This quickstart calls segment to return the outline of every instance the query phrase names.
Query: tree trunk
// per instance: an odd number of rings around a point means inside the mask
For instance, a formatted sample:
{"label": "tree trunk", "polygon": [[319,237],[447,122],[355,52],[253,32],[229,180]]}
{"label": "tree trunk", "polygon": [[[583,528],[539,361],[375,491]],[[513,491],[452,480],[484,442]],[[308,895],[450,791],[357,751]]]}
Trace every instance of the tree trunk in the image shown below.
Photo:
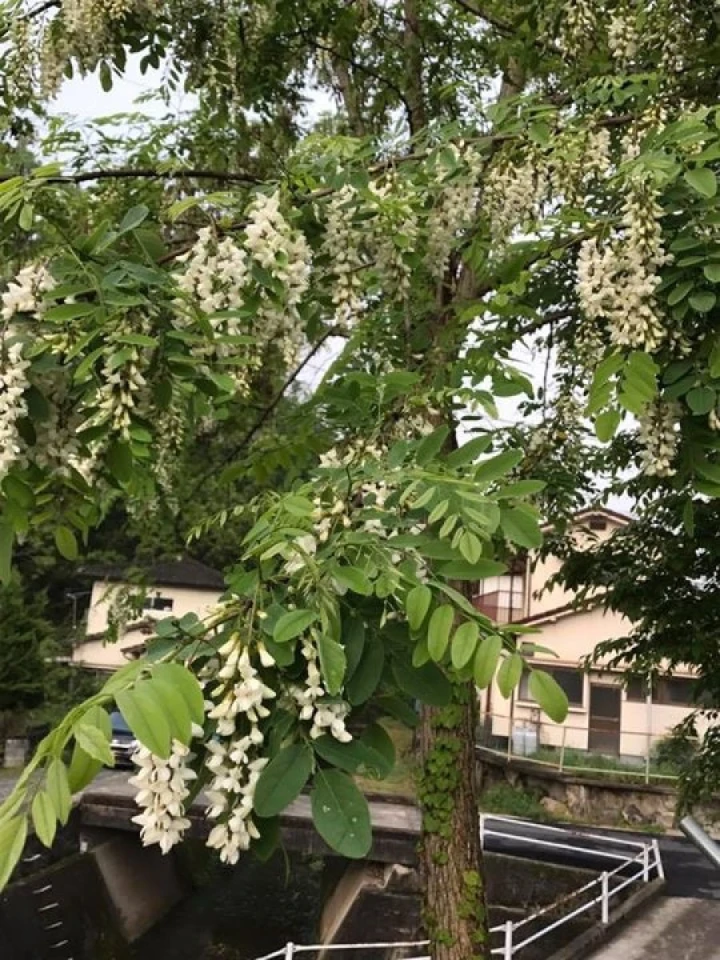
{"label": "tree trunk", "polygon": [[421,773],[419,787],[419,798],[422,814],[422,836],[419,853],[424,890],[423,923],[431,944],[432,960],[490,960],[490,950],[475,778],[474,740],[476,708],[475,690],[473,684],[456,684],[452,705],[444,708],[423,707],[420,727]]}

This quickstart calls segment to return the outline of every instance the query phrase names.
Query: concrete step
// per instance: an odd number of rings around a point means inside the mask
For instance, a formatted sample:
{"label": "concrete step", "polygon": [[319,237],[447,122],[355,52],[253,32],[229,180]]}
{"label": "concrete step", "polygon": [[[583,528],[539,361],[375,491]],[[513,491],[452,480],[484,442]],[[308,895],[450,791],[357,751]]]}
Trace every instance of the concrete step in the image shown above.
{"label": "concrete step", "polygon": [[674,898],[660,897],[648,909],[643,911],[614,938],[592,954],[592,960],[676,960],[720,960],[720,905],[714,901],[689,898]]}

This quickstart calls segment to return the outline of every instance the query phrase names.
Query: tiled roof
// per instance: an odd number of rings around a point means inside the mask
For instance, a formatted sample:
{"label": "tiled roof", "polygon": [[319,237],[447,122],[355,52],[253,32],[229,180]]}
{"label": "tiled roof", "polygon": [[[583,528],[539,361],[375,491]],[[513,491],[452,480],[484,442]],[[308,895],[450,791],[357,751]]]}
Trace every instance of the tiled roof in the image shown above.
{"label": "tiled roof", "polygon": [[178,560],[161,562],[147,566],[96,565],[82,568],[80,572],[85,576],[98,580],[132,582],[139,579],[150,585],[183,586],[222,591],[224,587],[224,578],[220,572],[192,558],[183,558]]}

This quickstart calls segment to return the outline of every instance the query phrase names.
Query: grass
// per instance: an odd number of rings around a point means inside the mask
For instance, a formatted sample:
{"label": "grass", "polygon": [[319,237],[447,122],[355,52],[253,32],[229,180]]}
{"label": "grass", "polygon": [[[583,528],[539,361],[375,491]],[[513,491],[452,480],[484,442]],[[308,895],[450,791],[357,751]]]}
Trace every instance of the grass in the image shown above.
{"label": "grass", "polygon": [[[589,776],[601,776],[606,773],[623,773],[623,781],[638,782],[645,782],[645,761],[634,762],[617,757],[574,749],[566,749],[563,758],[563,769],[581,769]],[[559,767],[561,752],[557,747],[540,747],[537,751],[527,756],[528,760],[535,760]],[[651,761],[649,768],[650,777],[657,776],[677,776],[677,770],[670,764]]]}
{"label": "grass", "polygon": [[383,725],[394,742],[396,753],[396,763],[389,776],[384,779],[380,779],[363,776],[356,776],[355,781],[362,791],[369,795],[378,794],[414,800],[416,796],[415,781],[415,773],[416,767],[413,751],[413,732],[399,724],[384,721]]}
{"label": "grass", "polygon": [[553,819],[541,804],[539,796],[529,791],[505,784],[495,784],[482,792],[479,798],[481,812],[519,817],[536,821],[547,822]]}

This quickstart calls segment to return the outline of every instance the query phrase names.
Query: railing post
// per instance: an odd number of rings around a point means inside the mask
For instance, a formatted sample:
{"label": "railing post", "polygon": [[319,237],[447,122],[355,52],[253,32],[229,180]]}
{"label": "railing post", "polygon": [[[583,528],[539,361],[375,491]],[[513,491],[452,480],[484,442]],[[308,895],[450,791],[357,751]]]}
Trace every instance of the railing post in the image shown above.
{"label": "railing post", "polygon": [[562,728],[562,738],[560,754],[559,765],[559,772],[563,772],[564,767],[564,763],[566,742],[566,737],[567,729],[564,722]]}
{"label": "railing post", "polygon": [[505,926],[505,934],[503,956],[503,960],[512,960],[513,952],[513,921],[507,920]]}
{"label": "railing post", "polygon": [[480,815],[480,847],[481,851],[484,851],[484,841],[485,831],[484,826],[485,820],[485,816],[482,812]]}
{"label": "railing post", "polygon": [[294,948],[294,942],[287,942],[285,950],[285,960],[293,960]]}
{"label": "railing post", "polygon": [[609,879],[607,871],[602,873],[601,880],[601,921],[603,925],[609,925]]}
{"label": "railing post", "polygon": [[662,880],[666,879],[660,851],[659,842],[656,837],[653,839],[654,861],[658,877]]}
{"label": "railing post", "polygon": [[645,772],[645,783],[646,785],[650,783],[650,767],[651,745],[651,734],[649,731],[646,735],[646,749]]}
{"label": "railing post", "polygon": [[643,882],[648,883],[650,878],[649,875],[649,845],[644,845],[642,853],[643,877]]}

